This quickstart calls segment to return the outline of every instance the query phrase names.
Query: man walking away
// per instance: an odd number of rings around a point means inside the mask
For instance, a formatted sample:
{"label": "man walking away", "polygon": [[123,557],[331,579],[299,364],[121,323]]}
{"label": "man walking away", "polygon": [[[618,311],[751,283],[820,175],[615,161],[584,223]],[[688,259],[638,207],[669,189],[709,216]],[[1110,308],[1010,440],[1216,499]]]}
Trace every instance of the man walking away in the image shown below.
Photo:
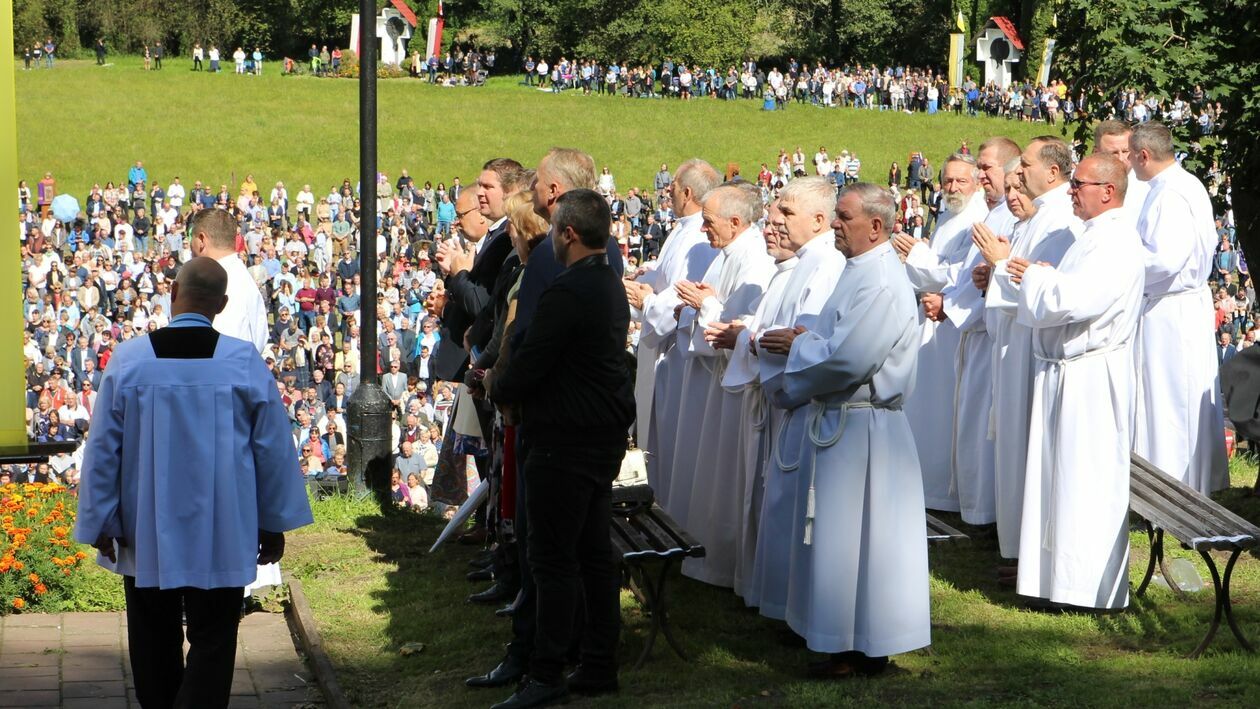
{"label": "man walking away", "polygon": [[[175,281],[171,325],[119,345],[101,382],[84,459],[75,539],[98,547],[103,565],[124,576],[130,657],[138,699],[146,707],[228,707],[243,587],[254,579],[257,563],[277,562],[284,553],[284,532],[313,522],[294,448],[288,418],[271,374],[251,343],[218,334],[211,326],[211,319],[226,305],[227,272],[211,258],[201,257],[186,263]],[[185,660],[183,617],[190,649]]]}

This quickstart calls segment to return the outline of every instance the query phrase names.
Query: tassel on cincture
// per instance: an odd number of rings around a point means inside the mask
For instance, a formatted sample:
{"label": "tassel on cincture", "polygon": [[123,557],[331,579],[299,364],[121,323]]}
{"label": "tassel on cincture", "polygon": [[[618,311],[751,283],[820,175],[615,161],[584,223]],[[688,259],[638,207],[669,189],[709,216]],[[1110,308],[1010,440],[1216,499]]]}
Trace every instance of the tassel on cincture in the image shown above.
{"label": "tassel on cincture", "polygon": [[815,513],[815,489],[812,485],[808,491],[806,517],[803,543],[807,546],[812,545],[812,530]]}

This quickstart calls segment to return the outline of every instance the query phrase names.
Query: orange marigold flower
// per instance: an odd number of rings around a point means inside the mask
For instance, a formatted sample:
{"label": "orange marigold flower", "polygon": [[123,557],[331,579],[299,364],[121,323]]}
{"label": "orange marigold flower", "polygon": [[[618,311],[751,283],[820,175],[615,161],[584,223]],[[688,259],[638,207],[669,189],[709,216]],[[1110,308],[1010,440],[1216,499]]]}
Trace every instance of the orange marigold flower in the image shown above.
{"label": "orange marigold flower", "polygon": [[28,578],[31,582],[36,584],[40,582],[40,577],[34,573],[29,573]]}
{"label": "orange marigold flower", "polygon": [[34,592],[38,595],[42,595],[47,592],[47,588],[44,584],[40,583],[34,586]]}
{"label": "orange marigold flower", "polygon": [[13,562],[13,568],[17,570],[24,570],[24,563],[18,559]]}
{"label": "orange marigold flower", "polygon": [[12,606],[17,609],[21,609],[25,607],[25,601],[21,597],[12,599]]}
{"label": "orange marigold flower", "polygon": [[77,559],[82,560],[87,558],[87,554],[85,552],[81,551],[77,551],[75,555],[76,560]]}
{"label": "orange marigold flower", "polygon": [[70,568],[64,568],[62,572],[64,576],[70,576],[71,572]]}

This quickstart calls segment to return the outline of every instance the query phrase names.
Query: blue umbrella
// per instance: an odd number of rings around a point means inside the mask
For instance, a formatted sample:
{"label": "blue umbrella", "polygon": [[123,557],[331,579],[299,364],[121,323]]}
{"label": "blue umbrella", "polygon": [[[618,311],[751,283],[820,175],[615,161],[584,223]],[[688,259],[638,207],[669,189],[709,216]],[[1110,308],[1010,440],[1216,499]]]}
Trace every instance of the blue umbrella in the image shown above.
{"label": "blue umbrella", "polygon": [[78,217],[80,209],[77,199],[71,195],[67,194],[62,194],[55,197],[51,204],[51,209],[53,214],[57,220],[63,223],[67,223],[73,221]]}

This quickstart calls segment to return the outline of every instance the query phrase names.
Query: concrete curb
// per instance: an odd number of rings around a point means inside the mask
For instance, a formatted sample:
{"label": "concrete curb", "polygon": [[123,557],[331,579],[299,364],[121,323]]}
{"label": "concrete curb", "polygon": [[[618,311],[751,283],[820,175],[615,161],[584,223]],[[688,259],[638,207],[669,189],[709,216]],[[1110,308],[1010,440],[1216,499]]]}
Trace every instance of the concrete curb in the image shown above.
{"label": "concrete curb", "polygon": [[330,659],[324,649],[314,615],[304,594],[300,580],[290,578],[286,580],[289,591],[290,600],[285,614],[294,628],[302,645],[302,649],[309,661],[311,669],[330,709],[351,709],[351,705],[347,700],[336,678],[336,674]]}

